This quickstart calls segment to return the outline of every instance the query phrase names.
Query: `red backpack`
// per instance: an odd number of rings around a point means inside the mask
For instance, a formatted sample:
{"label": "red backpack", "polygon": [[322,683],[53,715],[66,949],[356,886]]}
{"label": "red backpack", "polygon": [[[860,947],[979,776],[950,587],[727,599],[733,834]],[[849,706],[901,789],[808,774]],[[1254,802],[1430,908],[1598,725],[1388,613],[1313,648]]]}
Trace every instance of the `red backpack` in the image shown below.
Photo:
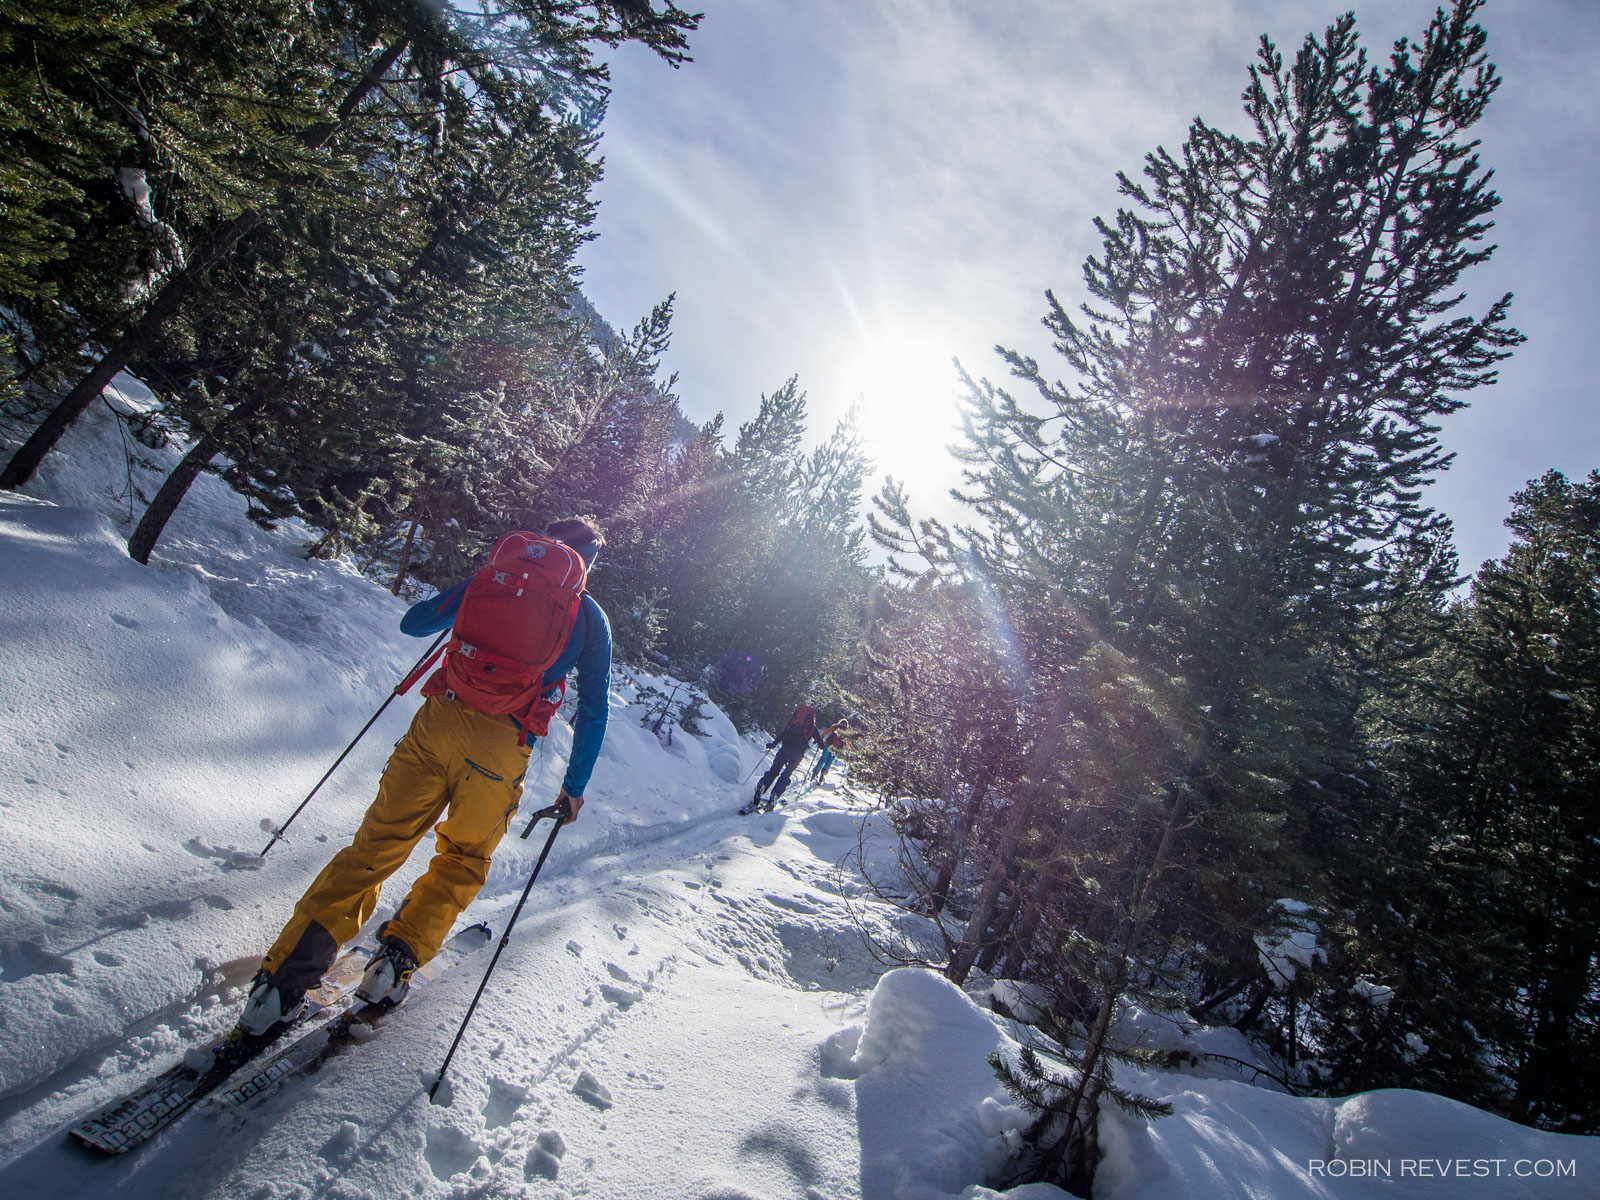
{"label": "red backpack", "polygon": [[443,665],[422,685],[423,696],[445,694],[489,715],[513,715],[523,726],[524,738],[545,735],[564,694],[564,681],[546,690],[543,676],[561,655],[573,631],[586,582],[586,566],[579,554],[558,540],[529,532],[508,532],[490,550],[488,562],[470,579],[457,609]]}
{"label": "red backpack", "polygon": [[790,723],[791,726],[799,726],[805,738],[810,738],[816,729],[815,712],[813,708],[805,704],[799,704],[796,709]]}

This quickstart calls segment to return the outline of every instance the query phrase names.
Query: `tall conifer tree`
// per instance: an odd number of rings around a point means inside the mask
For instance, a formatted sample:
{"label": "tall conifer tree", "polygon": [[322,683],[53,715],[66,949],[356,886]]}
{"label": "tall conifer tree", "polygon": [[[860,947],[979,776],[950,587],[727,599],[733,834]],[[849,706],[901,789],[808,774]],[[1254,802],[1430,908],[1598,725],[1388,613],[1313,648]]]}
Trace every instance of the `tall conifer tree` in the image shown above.
{"label": "tall conifer tree", "polygon": [[[1446,465],[1436,426],[1520,339],[1506,324],[1507,297],[1480,316],[1459,314],[1461,274],[1489,256],[1489,216],[1498,202],[1467,133],[1499,84],[1473,19],[1480,0],[1456,0],[1415,44],[1402,39],[1384,67],[1369,65],[1347,16],[1286,59],[1264,38],[1244,96],[1249,134],[1235,137],[1197,120],[1180,152],[1148,155],[1143,180],[1121,179],[1129,207],[1101,224],[1102,250],[1084,266],[1089,301],[1075,317],[1051,296],[1045,322],[1070,373],[1062,384],[1026,356],[1006,354],[1014,374],[1036,392],[1028,401],[986,384],[973,388],[967,490],[980,526],[947,539],[938,557],[1001,595],[1029,673],[1023,713],[1033,749],[1009,816],[1017,849],[1064,842],[1084,805],[1095,811],[1086,853],[1049,859],[1061,904],[1035,928],[1078,934],[1064,958],[1036,937],[1032,972],[1056,986],[1064,1011],[1087,1018],[1075,1104],[1093,1106],[1119,994],[1155,964],[1186,954],[1254,958],[1251,933],[1269,928],[1273,896],[1314,888],[1305,830],[1372,782],[1360,729],[1375,615],[1419,590],[1440,594],[1453,580],[1425,550],[1448,526],[1420,501],[1420,486]],[[1075,1106],[1056,1176],[1082,1187],[1094,1160],[1092,1120]],[[1404,557],[1437,564],[1422,576],[1389,569]]]}
{"label": "tall conifer tree", "polygon": [[1600,1111],[1587,1084],[1600,1066],[1600,941],[1600,824],[1593,799],[1600,772],[1600,473],[1575,483],[1551,471],[1512,498],[1512,545],[1503,558],[1484,564],[1467,600],[1443,614],[1448,633],[1378,723],[1386,787],[1327,828],[1327,859],[1337,867],[1335,900],[1349,921],[1332,941],[1336,950],[1313,999],[1326,1084],[1341,1089],[1420,1085],[1546,1128],[1588,1134],[1600,1129]]}

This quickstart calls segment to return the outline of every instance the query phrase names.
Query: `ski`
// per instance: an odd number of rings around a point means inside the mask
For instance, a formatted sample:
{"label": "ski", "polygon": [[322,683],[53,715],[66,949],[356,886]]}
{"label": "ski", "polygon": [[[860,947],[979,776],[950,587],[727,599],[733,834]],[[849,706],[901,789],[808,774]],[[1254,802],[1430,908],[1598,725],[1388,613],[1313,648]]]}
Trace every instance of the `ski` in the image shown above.
{"label": "ski", "polygon": [[286,1037],[310,1024],[320,1027],[337,1020],[354,1002],[354,993],[364,973],[366,962],[375,951],[369,947],[355,947],[340,956],[315,989],[307,992],[308,1007],[301,1017],[256,1037],[235,1029],[186,1054],[183,1060],[101,1111],[73,1125],[68,1132],[76,1141],[107,1154],[123,1154],[137,1147],[179,1119],[192,1106],[227,1081],[237,1071]]}
{"label": "ski", "polygon": [[[366,1040],[384,1016],[396,1006],[382,1003],[349,1005],[315,1027],[307,1030],[263,1059],[256,1062],[248,1075],[237,1073],[208,1097],[212,1106],[238,1111],[251,1109],[278,1091],[287,1079],[317,1072],[327,1061],[348,1047]],[[413,974],[409,995],[445,973],[471,953],[488,943],[493,935],[487,924],[478,923],[451,936],[435,957]]]}

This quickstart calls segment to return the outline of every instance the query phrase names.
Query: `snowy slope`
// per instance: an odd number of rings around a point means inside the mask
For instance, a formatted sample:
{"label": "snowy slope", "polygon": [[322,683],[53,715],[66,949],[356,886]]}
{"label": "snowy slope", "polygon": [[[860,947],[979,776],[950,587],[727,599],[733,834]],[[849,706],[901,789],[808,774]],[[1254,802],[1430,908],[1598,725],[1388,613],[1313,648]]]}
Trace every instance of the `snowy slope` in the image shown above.
{"label": "snowy slope", "polygon": [[[612,727],[579,823],[563,831],[451,1069],[451,1104],[430,1105],[424,1093],[490,957],[484,949],[394,1013],[379,1035],[243,1116],[200,1111],[125,1159],[100,1160],[67,1144],[63,1128],[231,1024],[258,956],[305,885],[354,828],[416,699],[400,699],[265,860],[260,819],[284,817],[424,648],[394,629],[402,604],[344,564],[304,561],[292,530],[264,534],[216,479],[201,480],[149,569],[124,556],[129,510],[117,425],[97,408],[25,495],[0,500],[0,1197],[632,1197],[976,1200],[1010,1156],[1021,1122],[983,1062],[988,1051],[1014,1052],[1017,1030],[930,971],[885,969],[862,946],[858,925],[887,929],[905,918],[873,898],[850,860],[863,844],[877,874],[893,870],[883,818],[845,785],[820,787],[775,814],[738,818],[744,779],[764,753],[716,713],[702,738],[655,739],[625,673],[612,691]],[[1393,1091],[1341,1100],[1295,1099],[1212,1066],[1196,1072],[1152,1072],[1129,1084],[1175,1103],[1177,1115],[1148,1125],[1109,1113],[1098,1195],[1120,1200],[1199,1196],[1591,1196],[1600,1193],[1597,1140],[1544,1136],[1436,1097]],[[526,842],[509,836],[468,919],[503,929],[548,826]],[[571,735],[560,722],[530,771],[524,814],[553,799]],[[1399,1176],[1404,1160],[1505,1160],[1501,1176]],[[1218,1035],[1131,1014],[1173,1045],[1219,1048]],[[1514,1177],[1519,1162],[1573,1164],[1567,1178]],[[383,893],[392,905],[426,861],[421,850]],[[1349,1176],[1354,1161],[1390,1163],[1394,1180]],[[1034,1200],[1062,1192],[1037,1186],[1010,1193]],[[1340,1177],[1314,1164],[1339,1157]],[[146,495],[156,476],[133,470]]]}

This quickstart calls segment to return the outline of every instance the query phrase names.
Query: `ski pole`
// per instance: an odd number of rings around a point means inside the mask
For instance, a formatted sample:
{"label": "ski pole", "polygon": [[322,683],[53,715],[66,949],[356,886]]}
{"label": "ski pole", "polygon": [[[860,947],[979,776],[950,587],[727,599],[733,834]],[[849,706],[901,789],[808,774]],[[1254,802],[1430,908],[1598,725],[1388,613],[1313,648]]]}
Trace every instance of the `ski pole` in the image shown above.
{"label": "ski pole", "polygon": [[747,785],[750,780],[767,760],[767,756],[764,754],[757,764],[741,783],[741,786]]}
{"label": "ski pole", "polygon": [[554,826],[537,860],[517,905],[509,921],[444,1060],[436,1079],[429,1089],[429,1100],[435,1102],[435,1093],[444,1079],[449,1065],[483,993],[498,959],[508,943],[515,924],[545,861],[550,853],[559,831],[571,811],[564,802],[536,812],[527,829],[540,819],[550,816],[554,821]]}
{"label": "ski pole", "polygon": [[442,643],[451,630],[447,629],[441,633],[429,649],[394,689],[307,795],[281,825],[272,828],[272,836],[259,857],[264,857],[277,841],[282,840],[286,830],[386,709],[394,698],[407,692],[421,675],[430,667],[438,654]]}

